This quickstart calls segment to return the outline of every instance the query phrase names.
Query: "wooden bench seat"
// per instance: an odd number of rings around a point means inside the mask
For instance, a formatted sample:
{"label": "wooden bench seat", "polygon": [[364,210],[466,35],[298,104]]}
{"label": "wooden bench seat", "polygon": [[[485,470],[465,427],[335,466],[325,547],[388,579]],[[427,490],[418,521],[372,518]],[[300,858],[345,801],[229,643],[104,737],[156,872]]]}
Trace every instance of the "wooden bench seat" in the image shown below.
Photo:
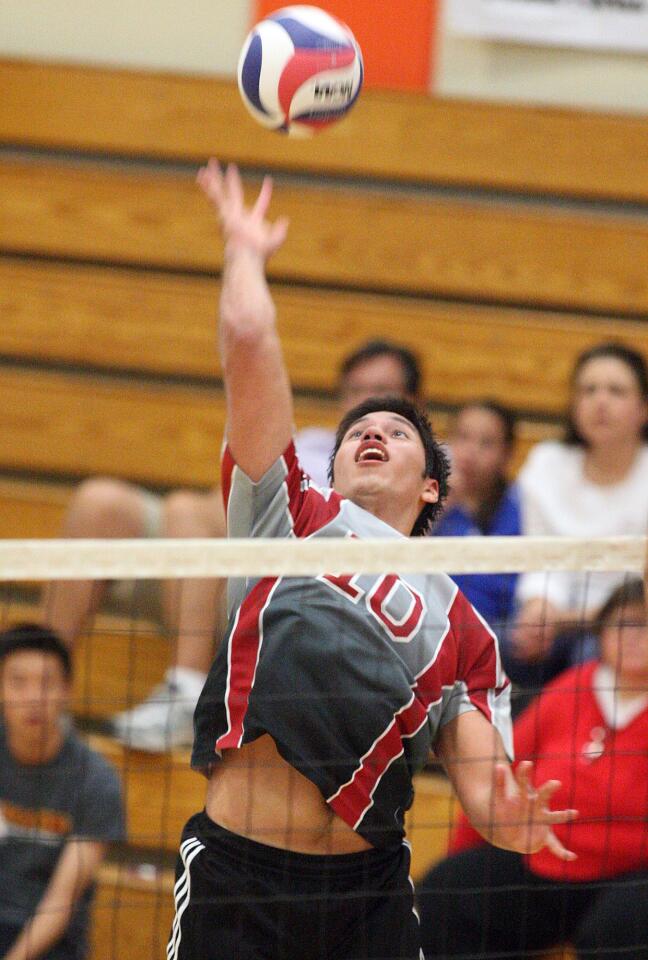
{"label": "wooden bench seat", "polygon": [[[383,191],[279,184],[272,210],[288,216],[292,224],[288,241],[269,263],[270,277],[309,284],[441,296],[471,300],[640,315],[648,314],[648,220],[627,215],[496,203],[471,202]],[[217,272],[222,264],[213,213],[189,175],[120,170],[93,164],[6,161],[0,164],[0,251],[198,272]]]}
{"label": "wooden bench seat", "polygon": [[204,807],[206,782],[202,775],[192,770],[189,763],[189,751],[177,750],[163,754],[153,754],[127,749],[107,736],[93,735],[88,738],[91,746],[100,751],[117,769],[122,779],[126,806],[128,838],[129,844],[139,847],[177,851],[181,832],[187,819]]}
{"label": "wooden bench seat", "polygon": [[346,121],[311,141],[294,141],[263,130],[245,114],[234,82],[216,78],[6,59],[0,61],[0,87],[3,93],[3,108],[0,112],[0,142],[60,150],[201,161],[217,148],[223,158],[262,168],[278,168],[341,176],[475,186],[490,189],[645,201],[648,197],[648,161],[644,150],[646,123],[643,117],[510,104],[479,103],[383,91],[365,91]]}
{"label": "wooden bench seat", "polygon": [[[3,428],[0,432],[0,470],[65,477],[107,474],[146,484],[174,487],[183,486],[209,488],[218,483],[220,450],[225,418],[224,397],[220,389],[131,382],[116,378],[99,379],[70,373],[5,367],[0,378],[0,407],[3,411]],[[331,427],[338,421],[337,404],[326,400],[296,397],[295,411],[297,427],[316,424]],[[553,425],[529,421],[521,426],[517,458],[518,463],[531,444],[557,432]],[[447,425],[447,415],[433,415],[433,421],[442,436]]]}
{"label": "wooden bench seat", "polygon": [[450,831],[455,818],[456,799],[449,782],[445,777],[434,773],[422,773],[415,778],[415,798],[412,806],[406,815],[406,831],[412,847],[411,874],[415,881],[420,880],[436,862],[447,854]]}
{"label": "wooden bench seat", "polygon": [[[297,390],[314,390],[334,394],[340,361],[363,341],[378,337],[396,338],[420,354],[423,367],[423,395],[436,404],[452,405],[477,396],[491,396],[518,410],[542,415],[561,415],[568,402],[568,382],[572,363],[580,351],[602,340],[619,339],[648,354],[648,325],[641,321],[626,321],[511,309],[500,309],[394,296],[311,289],[275,284],[272,291],[277,303],[280,334],[292,383]],[[215,313],[220,284],[215,279],[115,268],[0,258],[0,355],[27,362],[52,362],[83,368],[182,378],[218,379],[222,374],[215,343]]]}
{"label": "wooden bench seat", "polygon": [[174,914],[173,891],[173,873],[169,868],[156,873],[152,865],[142,867],[135,864],[107,862],[100,867],[91,915],[89,960],[157,960],[164,955]]}
{"label": "wooden bench seat", "polygon": [[[224,399],[221,389],[140,383],[112,378],[103,380],[88,376],[47,371],[4,368],[0,380],[0,407],[3,411],[3,429],[0,433],[0,469],[62,476],[108,474],[150,484],[209,488],[217,483],[225,413]],[[311,424],[334,425],[337,420],[337,407],[333,402],[300,397],[295,405],[297,426]]]}
{"label": "wooden bench seat", "polygon": [[28,481],[0,479],[0,539],[55,538],[60,535],[63,518],[72,488],[65,485]]}

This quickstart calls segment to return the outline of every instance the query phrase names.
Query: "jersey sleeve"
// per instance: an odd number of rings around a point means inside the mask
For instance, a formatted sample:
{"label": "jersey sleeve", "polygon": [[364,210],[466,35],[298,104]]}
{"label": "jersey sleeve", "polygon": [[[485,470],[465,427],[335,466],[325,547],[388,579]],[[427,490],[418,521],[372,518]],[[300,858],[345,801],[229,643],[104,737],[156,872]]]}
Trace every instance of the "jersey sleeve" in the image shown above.
{"label": "jersey sleeve", "polygon": [[466,712],[479,710],[500,734],[507,755],[511,760],[514,752],[510,710],[510,682],[502,667],[497,636],[459,590],[456,595],[449,614],[450,626],[457,651],[457,678],[450,697],[446,701],[441,719],[444,724]]}
{"label": "jersey sleeve", "polygon": [[254,482],[238,467],[228,447],[223,447],[222,486],[227,519],[227,533],[229,538],[280,538],[309,536],[325,526],[339,514],[343,498],[331,488],[322,488],[312,483],[309,475],[302,467],[293,441],[259,481]]}
{"label": "jersey sleeve", "polygon": [[308,489],[308,478],[301,468],[293,441],[258,482],[253,482],[238,466],[228,446],[224,447],[222,459],[222,486],[227,522],[228,537],[287,537],[295,534],[295,522],[301,510],[305,493]]}

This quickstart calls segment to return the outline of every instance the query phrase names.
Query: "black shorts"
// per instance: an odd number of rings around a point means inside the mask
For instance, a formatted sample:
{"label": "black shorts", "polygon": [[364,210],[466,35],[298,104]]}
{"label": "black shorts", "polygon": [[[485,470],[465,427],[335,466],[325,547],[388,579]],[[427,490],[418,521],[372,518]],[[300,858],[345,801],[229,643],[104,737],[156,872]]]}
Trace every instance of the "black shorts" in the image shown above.
{"label": "black shorts", "polygon": [[183,832],[176,874],[175,895],[176,913],[167,950],[167,960],[369,960],[421,960],[418,918],[413,907],[413,888],[409,875],[410,852],[406,843],[396,849],[327,856],[293,853],[248,840],[217,825],[204,812],[191,817]]}

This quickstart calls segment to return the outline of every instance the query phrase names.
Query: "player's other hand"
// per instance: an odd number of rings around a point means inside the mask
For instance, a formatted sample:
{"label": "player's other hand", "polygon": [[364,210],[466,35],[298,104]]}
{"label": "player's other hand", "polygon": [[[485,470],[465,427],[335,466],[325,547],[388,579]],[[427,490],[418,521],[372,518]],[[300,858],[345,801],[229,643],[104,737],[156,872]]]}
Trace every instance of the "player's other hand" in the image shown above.
{"label": "player's other hand", "polygon": [[494,798],[495,821],[492,826],[494,842],[498,845],[525,854],[536,852],[545,847],[561,860],[571,861],[576,859],[576,854],[565,847],[554,832],[554,825],[570,822],[577,818],[579,812],[573,809],[551,810],[549,806],[550,799],[560,786],[560,781],[550,779],[536,789],[532,783],[533,763],[526,761],[520,763],[514,772],[505,764],[497,764],[495,769]]}
{"label": "player's other hand", "polygon": [[265,177],[256,200],[252,206],[246,206],[241,178],[237,166],[229,164],[224,173],[216,159],[211,158],[206,166],[202,167],[197,174],[197,182],[213,206],[217,214],[228,252],[244,249],[267,260],[283,243],[287,235],[288,221],[284,216],[271,223],[266,217],[272,194],[272,178]]}

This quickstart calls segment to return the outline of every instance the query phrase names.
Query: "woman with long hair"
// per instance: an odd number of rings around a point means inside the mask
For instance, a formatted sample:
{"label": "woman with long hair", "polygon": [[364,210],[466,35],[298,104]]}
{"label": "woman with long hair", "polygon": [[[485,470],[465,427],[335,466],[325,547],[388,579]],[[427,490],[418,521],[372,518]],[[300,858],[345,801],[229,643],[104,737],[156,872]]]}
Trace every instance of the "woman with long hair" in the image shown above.
{"label": "woman with long hair", "polygon": [[[539,443],[531,452],[518,477],[522,500],[523,532],[528,535],[596,537],[646,534],[648,513],[648,372],[644,358],[637,352],[619,343],[602,343],[582,353],[576,361],[571,379],[571,399],[563,441]],[[524,672],[536,682],[545,681],[571,663],[582,661],[591,651],[591,632],[587,629],[593,611],[600,607],[623,576],[617,573],[532,573],[520,577],[517,592],[519,611],[508,641],[518,667],[518,677],[512,669],[512,678],[524,683]]]}
{"label": "woman with long hair", "polygon": [[[443,513],[433,532],[434,536],[512,536],[521,534],[520,502],[517,489],[509,478],[509,467],[515,441],[515,416],[509,409],[491,399],[475,399],[464,404],[455,415],[449,431],[451,458],[450,493]],[[513,574],[470,574],[454,576],[454,580],[473,605],[494,629],[501,630],[508,621],[513,611],[517,576]]]}

